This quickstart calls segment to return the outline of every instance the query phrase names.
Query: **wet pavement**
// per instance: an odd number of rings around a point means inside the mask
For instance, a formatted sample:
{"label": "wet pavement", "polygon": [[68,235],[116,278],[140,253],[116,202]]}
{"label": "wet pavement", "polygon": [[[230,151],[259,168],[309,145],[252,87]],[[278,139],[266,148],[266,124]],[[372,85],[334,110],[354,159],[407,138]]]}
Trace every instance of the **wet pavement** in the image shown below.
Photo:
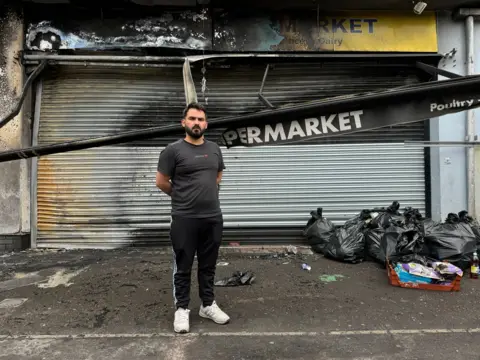
{"label": "wet pavement", "polygon": [[[448,293],[396,288],[389,285],[385,270],[370,262],[353,265],[336,262],[317,255],[252,256],[239,254],[224,255],[218,260],[229,264],[217,268],[217,280],[229,276],[235,271],[253,271],[257,277],[252,285],[216,289],[217,302],[232,318],[231,324],[220,326],[198,316],[198,290],[196,278],[192,275],[191,335],[174,335],[172,331],[173,308],[171,253],[162,249],[134,249],[117,250],[31,251],[0,257],[0,359],[210,359],[406,359],[480,359],[480,316],[476,310],[477,296],[480,280],[463,279],[461,292]],[[301,265],[306,262],[313,267],[311,271],[302,270]]]}

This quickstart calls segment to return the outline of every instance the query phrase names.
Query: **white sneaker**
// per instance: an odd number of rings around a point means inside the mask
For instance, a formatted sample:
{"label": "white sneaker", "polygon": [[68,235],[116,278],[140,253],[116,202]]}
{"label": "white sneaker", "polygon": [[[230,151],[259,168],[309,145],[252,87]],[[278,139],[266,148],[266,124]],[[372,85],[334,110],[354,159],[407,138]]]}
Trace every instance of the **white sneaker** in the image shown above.
{"label": "white sneaker", "polygon": [[181,308],[178,308],[176,312],[175,311],[174,327],[174,331],[178,333],[188,333],[190,329],[189,328],[189,316],[190,310]]}
{"label": "white sneaker", "polygon": [[214,300],[213,305],[205,307],[204,308],[203,303],[200,307],[199,315],[204,318],[210,319],[214,321],[214,322],[218,324],[223,324],[221,325],[228,323],[230,319],[228,315],[221,310],[218,306]]}

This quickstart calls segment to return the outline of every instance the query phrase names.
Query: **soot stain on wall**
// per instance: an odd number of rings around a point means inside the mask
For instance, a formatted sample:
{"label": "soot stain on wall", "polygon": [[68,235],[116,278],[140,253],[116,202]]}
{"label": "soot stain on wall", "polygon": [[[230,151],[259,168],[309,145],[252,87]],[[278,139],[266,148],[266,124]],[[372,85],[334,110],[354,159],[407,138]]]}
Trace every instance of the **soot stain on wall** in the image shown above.
{"label": "soot stain on wall", "polygon": [[[20,49],[19,40],[19,31],[22,27],[22,19],[19,14],[13,10],[0,7],[0,119],[9,114],[14,108],[20,95],[21,80],[21,72],[16,69],[19,58],[18,50]],[[18,124],[17,120],[13,120],[6,126],[0,130],[0,151],[17,145],[18,133]]]}
{"label": "soot stain on wall", "polygon": [[122,20],[114,19],[92,19],[87,21],[81,20],[56,18],[40,21],[30,22],[26,34],[26,48],[30,50],[39,50],[43,51],[69,49],[97,49],[158,47],[179,48],[198,50],[207,50],[212,47],[211,30],[212,25],[211,18],[207,10],[194,11],[188,10],[181,11],[165,11],[162,15],[151,17]]}
{"label": "soot stain on wall", "polygon": [[[12,112],[19,98],[22,85],[22,70],[19,64],[19,53],[22,49],[23,39],[22,32],[23,20],[19,12],[14,9],[0,6],[0,119]],[[0,164],[0,204],[2,208],[0,212],[0,234],[17,234],[21,229],[21,170],[20,161]],[[0,130],[0,151],[22,147],[21,124],[21,116],[18,116]]]}

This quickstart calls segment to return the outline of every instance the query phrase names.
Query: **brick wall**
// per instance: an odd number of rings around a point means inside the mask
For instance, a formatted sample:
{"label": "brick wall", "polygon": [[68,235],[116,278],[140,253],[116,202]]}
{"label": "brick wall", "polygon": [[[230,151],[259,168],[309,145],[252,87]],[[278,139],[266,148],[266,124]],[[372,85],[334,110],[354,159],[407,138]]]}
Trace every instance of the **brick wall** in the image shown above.
{"label": "brick wall", "polygon": [[24,235],[0,235],[0,253],[6,253],[14,251],[19,251],[24,250],[30,247],[30,235],[26,234]]}

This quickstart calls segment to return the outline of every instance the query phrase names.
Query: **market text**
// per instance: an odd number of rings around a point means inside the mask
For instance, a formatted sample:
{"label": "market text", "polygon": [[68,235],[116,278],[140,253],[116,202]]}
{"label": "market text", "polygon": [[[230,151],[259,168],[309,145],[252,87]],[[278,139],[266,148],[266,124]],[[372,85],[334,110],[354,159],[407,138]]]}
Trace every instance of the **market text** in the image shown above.
{"label": "market text", "polygon": [[363,110],[356,110],[358,111],[344,112],[316,118],[309,118],[299,121],[295,120],[288,122],[279,122],[273,125],[269,124],[258,126],[251,126],[239,128],[225,132],[223,136],[228,146],[235,142],[239,141],[243,144],[255,144],[272,143],[282,141],[299,140],[310,137],[325,134],[340,133],[362,128],[362,120]]}

